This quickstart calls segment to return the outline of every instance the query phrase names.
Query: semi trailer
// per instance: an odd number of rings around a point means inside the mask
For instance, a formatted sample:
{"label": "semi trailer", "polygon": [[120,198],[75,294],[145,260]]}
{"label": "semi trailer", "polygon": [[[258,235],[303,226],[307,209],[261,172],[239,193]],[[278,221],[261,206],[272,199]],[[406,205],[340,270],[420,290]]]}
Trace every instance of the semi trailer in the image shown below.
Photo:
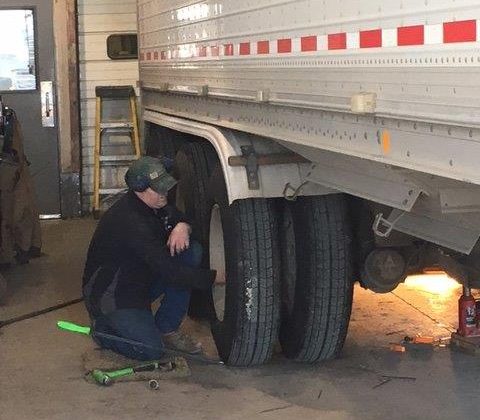
{"label": "semi trailer", "polygon": [[174,199],[193,221],[195,234],[204,247],[204,264],[218,271],[213,292],[192,295],[190,316],[211,319],[212,331],[221,358],[233,366],[259,365],[269,360],[277,339],[286,357],[303,362],[315,362],[335,357],[341,351],[347,333],[355,281],[379,294],[393,291],[409,274],[420,272],[426,267],[436,267],[472,287],[479,286],[480,188],[480,4],[473,0],[214,0],[192,1],[138,0],[140,85],[147,154],[173,159],[173,170],[180,180]]}

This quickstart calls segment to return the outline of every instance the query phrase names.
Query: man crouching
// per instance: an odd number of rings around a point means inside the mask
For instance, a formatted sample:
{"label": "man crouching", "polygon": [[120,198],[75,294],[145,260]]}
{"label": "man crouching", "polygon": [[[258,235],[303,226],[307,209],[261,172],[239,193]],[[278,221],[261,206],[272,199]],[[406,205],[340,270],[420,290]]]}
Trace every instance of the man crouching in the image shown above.
{"label": "man crouching", "polygon": [[[202,252],[200,244],[190,239],[191,227],[185,216],[167,201],[167,193],[178,182],[168,174],[160,160],[152,157],[142,157],[131,165],[125,176],[129,191],[108,210],[101,219],[90,244],[83,279],[83,295],[95,331],[117,336],[142,343],[146,346],[134,345],[104,338],[96,338],[98,344],[130,358],[141,360],[153,360],[161,358],[164,347],[194,354],[202,351],[201,345],[179,330],[180,325],[187,312],[191,288],[208,289],[215,279],[215,271],[199,268]],[[151,303],[163,294],[160,309],[153,315],[151,308]]]}

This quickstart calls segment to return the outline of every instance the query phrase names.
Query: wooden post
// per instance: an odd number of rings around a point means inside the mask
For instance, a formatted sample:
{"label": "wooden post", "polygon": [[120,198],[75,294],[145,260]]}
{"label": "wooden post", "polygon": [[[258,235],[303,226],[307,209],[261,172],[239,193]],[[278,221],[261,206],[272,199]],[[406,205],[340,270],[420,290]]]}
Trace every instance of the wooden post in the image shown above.
{"label": "wooden post", "polygon": [[61,190],[61,198],[62,216],[67,217],[81,216],[81,146],[80,123],[80,103],[78,61],[77,24],[77,0],[54,0],[53,16],[56,57],[56,87],[58,116]]}

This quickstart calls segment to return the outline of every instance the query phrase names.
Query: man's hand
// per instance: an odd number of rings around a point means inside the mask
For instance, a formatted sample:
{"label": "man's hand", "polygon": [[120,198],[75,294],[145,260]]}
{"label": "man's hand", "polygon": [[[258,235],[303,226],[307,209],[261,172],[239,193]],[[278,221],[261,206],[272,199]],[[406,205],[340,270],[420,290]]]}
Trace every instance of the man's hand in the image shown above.
{"label": "man's hand", "polygon": [[172,231],[168,239],[167,244],[170,250],[170,253],[172,257],[176,254],[180,253],[189,247],[190,243],[190,235],[191,229],[189,224],[183,222],[179,222]]}

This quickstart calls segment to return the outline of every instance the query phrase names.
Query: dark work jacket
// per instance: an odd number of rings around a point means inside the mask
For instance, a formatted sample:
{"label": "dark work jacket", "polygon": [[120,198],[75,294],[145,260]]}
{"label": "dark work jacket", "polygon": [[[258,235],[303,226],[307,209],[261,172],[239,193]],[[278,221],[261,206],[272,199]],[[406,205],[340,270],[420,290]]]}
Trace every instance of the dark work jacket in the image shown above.
{"label": "dark work jacket", "polygon": [[169,285],[184,288],[193,288],[206,289],[210,287],[215,277],[215,272],[210,270],[190,267],[180,264],[171,257],[166,243],[171,230],[177,223],[184,221],[188,223],[184,215],[171,205],[159,210],[153,210],[137,197],[134,192],[130,191],[110,208],[100,220],[89,247],[83,279],[83,293],[88,311],[92,317],[119,309],[136,308],[141,309],[150,308],[150,290],[154,279],[159,276],[163,279],[173,279]]}

